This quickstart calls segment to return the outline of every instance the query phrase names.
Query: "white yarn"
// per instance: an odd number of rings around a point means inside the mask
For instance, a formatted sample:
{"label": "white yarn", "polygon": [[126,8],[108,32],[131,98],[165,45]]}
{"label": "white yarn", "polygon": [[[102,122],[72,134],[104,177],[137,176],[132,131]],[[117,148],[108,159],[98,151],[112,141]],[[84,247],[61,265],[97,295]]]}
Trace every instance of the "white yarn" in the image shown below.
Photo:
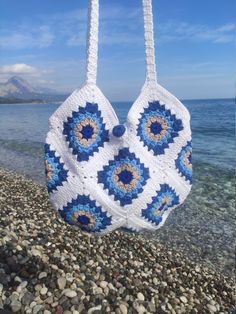
{"label": "white yarn", "polygon": [[89,21],[87,35],[87,68],[86,75],[87,73],[86,81],[87,83],[91,83],[96,84],[97,70],[98,48],[98,38],[99,16],[99,0],[94,0],[89,2],[88,19]]}
{"label": "white yarn", "polygon": [[[87,50],[87,76],[85,85],[80,89],[75,90],[72,94],[55,112],[50,118],[50,128],[46,140],[46,147],[51,152],[46,152],[47,173],[49,174],[48,183],[50,199],[55,209],[60,212],[66,212],[73,200],[78,200],[78,196],[83,195],[89,198],[88,204],[95,206],[100,213],[100,218],[104,214],[110,222],[102,229],[95,230],[97,234],[105,234],[121,227],[126,227],[135,231],[139,231],[143,229],[156,230],[162,226],[172,210],[184,201],[191,189],[191,179],[182,167],[177,167],[180,153],[191,140],[190,117],[188,112],[181,102],[157,83],[156,78],[155,53],[153,35],[153,24],[151,0],[142,0],[143,4],[146,56],[146,81],[138,98],[129,110],[125,124],[126,131],[122,136],[118,137],[112,133],[114,127],[119,124],[119,120],[112,106],[96,85],[98,40],[98,18],[99,4],[98,0],[90,0],[88,37]],[[140,162],[148,172],[149,177],[142,180],[147,181],[142,185],[138,179],[130,182],[138,182],[141,187],[140,192],[133,196],[131,203],[123,204],[128,201],[122,196],[117,199],[116,189],[112,192],[111,187],[106,186],[109,174],[106,170],[124,148],[128,148],[129,157],[135,155],[135,160]],[[76,115],[82,116],[83,109],[87,113],[88,103],[97,104],[96,114],[105,126],[105,130],[109,131],[108,138],[86,160],[77,160],[82,158],[80,153],[76,154],[71,143],[68,139],[74,131],[69,129],[76,119]],[[150,106],[153,102],[162,112],[165,107],[164,115],[174,123],[177,135],[173,137],[173,142],[169,138],[168,146],[159,154],[155,147],[147,146],[147,143],[138,132],[142,121],[146,121],[146,115],[151,113]],[[162,219],[158,224],[147,215],[147,207],[150,215],[150,204],[154,202],[153,197],[167,195],[161,190],[168,185],[174,192],[168,190],[171,196],[177,202],[168,207],[162,199],[165,209],[160,215]],[[68,176],[61,182],[57,181],[57,176],[60,177],[60,173],[56,176],[50,168],[59,162],[63,167],[61,174]],[[88,214],[91,220],[90,213],[81,214],[85,209],[79,211],[85,221]],[[140,165],[136,168],[143,172],[143,178],[145,178],[145,172]],[[82,131],[75,129],[80,139]],[[82,228],[81,222],[73,221]],[[183,160],[187,162],[188,151]],[[55,176],[55,180],[50,179],[50,175]],[[153,122],[157,128],[159,122]],[[165,121],[160,124],[165,127]],[[119,176],[113,174],[113,179]],[[98,182],[102,180],[104,174],[104,182]],[[127,171],[122,170],[127,176]],[[179,127],[180,121],[182,129]],[[126,175],[124,180],[128,180]]]}
{"label": "white yarn", "polygon": [[154,44],[153,27],[153,19],[152,8],[152,4],[151,0],[142,0],[143,4],[144,27],[145,48],[146,58],[146,76],[147,82],[154,83],[155,85],[156,81],[156,73],[155,52]]}

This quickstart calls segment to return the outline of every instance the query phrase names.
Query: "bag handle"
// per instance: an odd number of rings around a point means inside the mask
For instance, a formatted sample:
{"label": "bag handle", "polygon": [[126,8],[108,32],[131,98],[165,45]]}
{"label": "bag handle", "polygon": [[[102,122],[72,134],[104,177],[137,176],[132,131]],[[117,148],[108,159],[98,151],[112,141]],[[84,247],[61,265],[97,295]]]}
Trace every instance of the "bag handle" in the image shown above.
{"label": "bag handle", "polygon": [[86,83],[89,84],[96,84],[97,74],[98,51],[98,38],[99,16],[99,0],[90,0],[89,2],[88,17],[89,25],[88,23],[87,38],[87,56],[86,77]]}
{"label": "bag handle", "polygon": [[154,33],[153,21],[152,4],[152,0],[142,0],[143,7],[144,27],[145,52],[146,58],[146,79],[147,83],[154,84],[156,84],[157,80],[156,68],[155,55]]}
{"label": "bag handle", "polygon": [[[89,22],[87,34],[87,55],[86,78],[86,83],[92,84],[96,84],[97,76],[98,50],[98,39],[99,17],[99,0],[89,0],[88,20]],[[143,9],[144,25],[145,52],[146,58],[146,82],[154,85],[157,81],[156,74],[155,51],[153,29],[152,0],[142,0]]]}

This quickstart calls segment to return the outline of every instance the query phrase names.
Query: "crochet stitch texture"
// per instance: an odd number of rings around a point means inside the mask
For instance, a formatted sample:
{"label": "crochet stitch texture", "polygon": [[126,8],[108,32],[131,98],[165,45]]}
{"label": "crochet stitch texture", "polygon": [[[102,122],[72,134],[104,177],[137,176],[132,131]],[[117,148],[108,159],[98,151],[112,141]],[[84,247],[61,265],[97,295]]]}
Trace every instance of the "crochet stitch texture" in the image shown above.
{"label": "crochet stitch texture", "polygon": [[87,62],[86,81],[82,88],[76,90],[68,98],[53,114],[49,120],[49,131],[47,135],[45,147],[45,167],[49,197],[55,209],[68,224],[77,226],[83,231],[101,235],[112,231],[118,228],[122,228],[130,231],[139,231],[145,229],[154,231],[161,227],[173,209],[182,204],[190,191],[192,182],[192,155],[190,121],[190,116],[188,111],[178,99],[157,83],[153,34],[153,28],[152,5],[151,0],[142,0],[143,5],[146,60],[146,80],[139,96],[130,109],[125,123],[121,125],[117,116],[111,105],[96,84],[97,69],[99,0],[90,0],[87,51]]}

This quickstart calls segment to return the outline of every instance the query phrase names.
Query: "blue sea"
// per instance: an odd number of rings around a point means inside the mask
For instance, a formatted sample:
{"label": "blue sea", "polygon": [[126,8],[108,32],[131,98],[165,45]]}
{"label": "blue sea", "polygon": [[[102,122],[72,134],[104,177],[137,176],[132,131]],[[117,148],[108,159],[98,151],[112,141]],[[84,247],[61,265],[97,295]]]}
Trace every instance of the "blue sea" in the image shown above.
{"label": "blue sea", "polygon": [[[50,116],[57,108],[59,104],[52,103],[50,104],[0,104],[0,166],[8,168],[25,174],[43,183],[44,181],[44,174],[42,170],[42,149],[48,128],[48,120]],[[234,99],[220,99],[218,100],[188,100],[183,102],[190,112],[193,142],[193,157],[194,161],[204,162],[222,169],[231,169],[235,166],[234,115]],[[121,122],[125,121],[127,113],[131,105],[129,102],[113,103],[116,112]]]}
{"label": "blue sea", "polygon": [[[215,99],[213,100],[187,100],[183,102],[190,112],[193,143],[193,166],[194,176],[192,192],[183,206],[172,214],[164,227],[156,233],[156,237],[168,245],[174,246],[183,251],[191,258],[208,263],[224,272],[231,272],[233,265],[234,211],[235,206],[234,199],[235,138],[235,128],[234,124],[235,106],[233,99]],[[48,119],[60,104],[54,103],[47,104],[0,104],[0,166],[24,174],[44,185],[43,146],[48,128]],[[113,106],[121,122],[125,121],[127,113],[131,105],[131,102],[114,102]]]}

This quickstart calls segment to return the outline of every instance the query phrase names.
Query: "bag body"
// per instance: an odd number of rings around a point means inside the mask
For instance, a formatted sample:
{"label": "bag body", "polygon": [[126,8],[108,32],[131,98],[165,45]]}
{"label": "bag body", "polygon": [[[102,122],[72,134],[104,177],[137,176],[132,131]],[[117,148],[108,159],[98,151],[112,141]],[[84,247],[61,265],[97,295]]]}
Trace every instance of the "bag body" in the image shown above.
{"label": "bag body", "polygon": [[45,165],[49,198],[55,209],[67,223],[77,226],[83,231],[101,235],[122,227],[131,231],[150,230],[154,231],[161,227],[173,209],[183,203],[190,191],[192,182],[192,156],[190,118],[189,112],[179,100],[157,83],[156,78],[156,73],[151,0],[143,0],[146,58],[146,80],[139,96],[130,109],[125,123],[121,125],[113,107],[96,85],[98,38],[98,19],[99,5],[98,0],[90,0],[87,58],[87,80],[82,88],[75,90],[69,98],[54,112],[49,121],[49,131],[47,135],[45,147]]}

